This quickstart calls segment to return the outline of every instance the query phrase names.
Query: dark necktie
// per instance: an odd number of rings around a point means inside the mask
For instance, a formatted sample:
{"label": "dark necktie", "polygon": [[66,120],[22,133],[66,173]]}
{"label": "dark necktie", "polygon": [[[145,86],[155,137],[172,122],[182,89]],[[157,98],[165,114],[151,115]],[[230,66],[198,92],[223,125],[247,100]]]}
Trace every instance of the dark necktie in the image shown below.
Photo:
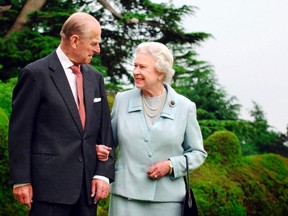
{"label": "dark necktie", "polygon": [[85,121],[86,117],[85,110],[84,100],[83,87],[83,79],[82,74],[79,67],[80,66],[74,65],[70,67],[73,72],[76,76],[77,95],[78,99],[78,108],[81,121],[83,128],[85,127]]}

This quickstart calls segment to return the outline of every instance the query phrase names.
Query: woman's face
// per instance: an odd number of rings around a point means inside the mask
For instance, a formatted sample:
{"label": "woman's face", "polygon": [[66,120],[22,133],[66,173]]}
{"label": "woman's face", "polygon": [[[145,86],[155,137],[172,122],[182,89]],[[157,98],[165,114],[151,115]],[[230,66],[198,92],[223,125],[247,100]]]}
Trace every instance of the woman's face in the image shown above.
{"label": "woman's face", "polygon": [[161,81],[164,75],[163,74],[158,72],[155,67],[155,62],[153,58],[147,54],[141,53],[139,53],[136,57],[134,61],[134,68],[133,73],[135,84],[136,87],[143,90],[148,92],[159,89],[159,87],[162,87],[162,81]]}

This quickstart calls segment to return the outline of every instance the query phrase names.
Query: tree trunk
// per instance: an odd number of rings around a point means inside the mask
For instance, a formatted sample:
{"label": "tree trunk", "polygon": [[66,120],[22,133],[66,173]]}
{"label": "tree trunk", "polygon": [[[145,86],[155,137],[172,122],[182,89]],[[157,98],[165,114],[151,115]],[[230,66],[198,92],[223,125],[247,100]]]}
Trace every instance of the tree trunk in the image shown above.
{"label": "tree trunk", "polygon": [[[121,19],[123,17],[121,13],[119,13],[115,10],[114,9],[106,0],[98,0],[99,3],[103,5],[102,6],[112,13],[116,19]],[[126,21],[127,24],[135,24],[139,22],[140,21],[136,18],[132,18],[132,19]]]}
{"label": "tree trunk", "polygon": [[46,0],[27,0],[19,15],[18,16],[13,25],[5,37],[10,37],[11,33],[15,31],[20,31],[27,22],[28,20],[28,14],[32,13],[33,11],[40,10],[42,7],[46,2]]}
{"label": "tree trunk", "polygon": [[103,5],[102,6],[111,12],[115,17],[119,19],[122,18],[122,15],[114,10],[110,4],[105,0],[98,0],[99,3]]}

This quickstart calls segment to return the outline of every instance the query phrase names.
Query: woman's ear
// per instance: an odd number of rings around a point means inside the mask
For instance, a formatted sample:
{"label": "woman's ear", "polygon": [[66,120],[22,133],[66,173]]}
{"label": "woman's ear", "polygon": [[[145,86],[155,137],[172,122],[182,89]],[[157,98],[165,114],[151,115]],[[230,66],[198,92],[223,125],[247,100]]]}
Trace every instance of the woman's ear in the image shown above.
{"label": "woman's ear", "polygon": [[158,78],[156,78],[160,81],[164,81],[163,80],[165,76],[165,74],[160,72],[159,71]]}

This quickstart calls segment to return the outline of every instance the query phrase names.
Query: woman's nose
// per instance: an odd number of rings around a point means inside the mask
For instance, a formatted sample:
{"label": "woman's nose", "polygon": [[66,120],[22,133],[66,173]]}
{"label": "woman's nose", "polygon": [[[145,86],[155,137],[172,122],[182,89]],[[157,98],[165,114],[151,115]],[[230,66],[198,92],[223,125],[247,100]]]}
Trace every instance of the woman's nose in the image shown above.
{"label": "woman's nose", "polygon": [[133,74],[135,75],[140,74],[140,72],[138,68],[139,67],[134,67]]}

